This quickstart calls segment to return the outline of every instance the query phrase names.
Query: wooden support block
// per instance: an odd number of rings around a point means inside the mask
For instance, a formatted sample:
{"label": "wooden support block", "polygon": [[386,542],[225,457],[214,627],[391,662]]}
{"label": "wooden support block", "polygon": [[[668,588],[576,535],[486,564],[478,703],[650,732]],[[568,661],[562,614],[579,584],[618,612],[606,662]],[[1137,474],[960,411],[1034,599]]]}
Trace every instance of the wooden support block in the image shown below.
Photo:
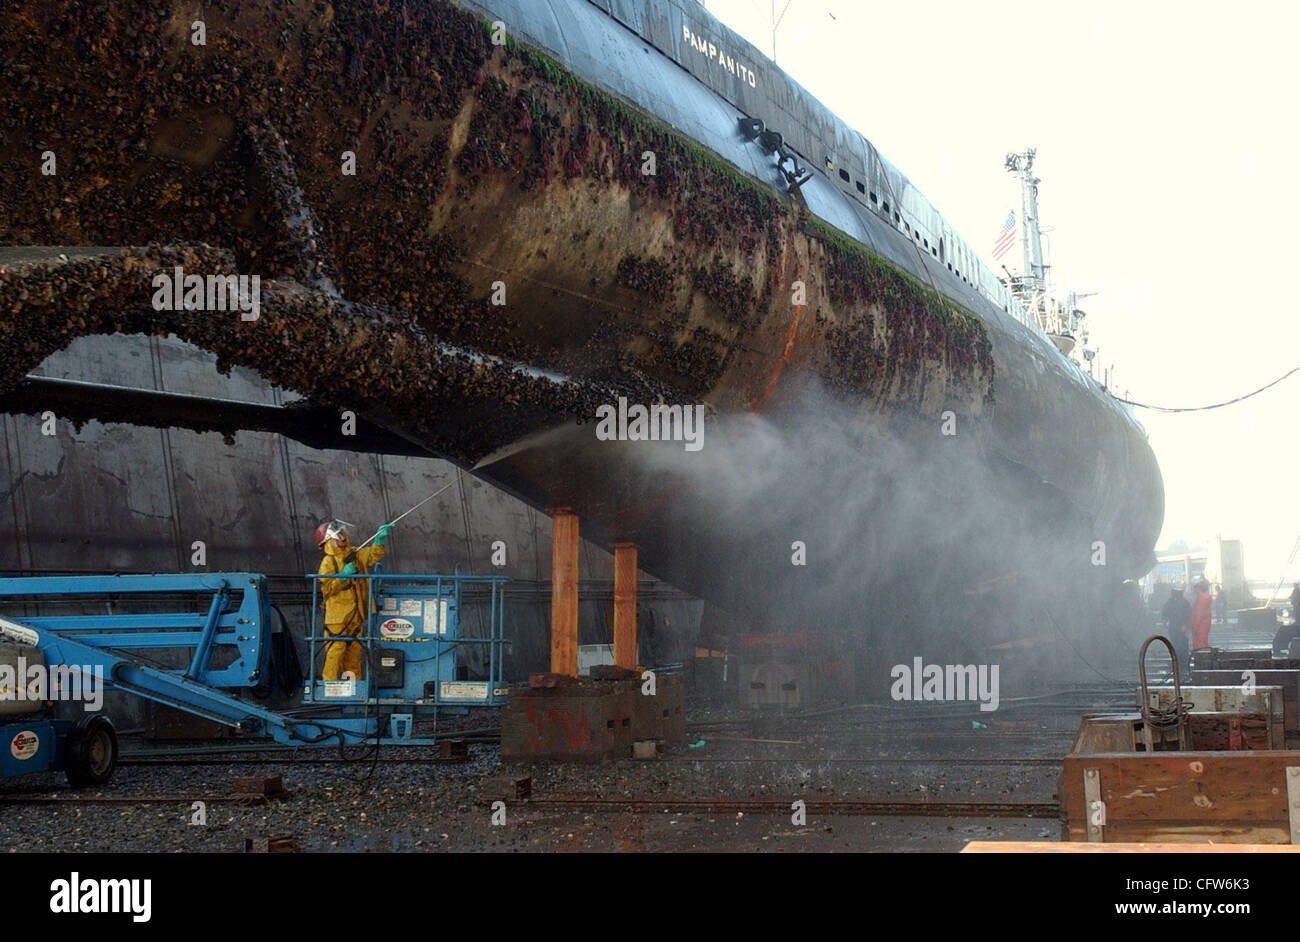
{"label": "wooden support block", "polygon": [[638,672],[615,665],[593,665],[589,672],[589,678],[594,681],[639,680],[641,676]]}
{"label": "wooden support block", "polygon": [[579,548],[579,519],[566,507],[550,508],[553,530],[551,632],[551,672],[571,677],[577,677]]}
{"label": "wooden support block", "polygon": [[534,672],[529,675],[529,687],[534,690],[549,689],[555,689],[572,686],[578,682],[577,678],[553,672]]}
{"label": "wooden support block", "polygon": [[283,785],[282,773],[263,777],[256,776],[235,778],[235,793],[242,795],[258,795],[275,798],[288,797],[289,794]]}
{"label": "wooden support block", "polygon": [[439,754],[441,758],[468,758],[469,754],[468,743],[464,740],[441,740],[439,743]]}
{"label": "wooden support block", "polygon": [[613,545],[615,557],[614,593],[614,665],[629,670],[635,669],[637,662],[637,547],[631,543],[617,543]]}
{"label": "wooden support block", "polygon": [[520,800],[529,798],[531,794],[531,777],[520,777],[507,775],[494,777],[484,780],[482,791],[484,800]]}
{"label": "wooden support block", "polygon": [[245,842],[245,853],[298,853],[302,852],[293,835],[289,834],[278,834],[264,837],[246,837]]}

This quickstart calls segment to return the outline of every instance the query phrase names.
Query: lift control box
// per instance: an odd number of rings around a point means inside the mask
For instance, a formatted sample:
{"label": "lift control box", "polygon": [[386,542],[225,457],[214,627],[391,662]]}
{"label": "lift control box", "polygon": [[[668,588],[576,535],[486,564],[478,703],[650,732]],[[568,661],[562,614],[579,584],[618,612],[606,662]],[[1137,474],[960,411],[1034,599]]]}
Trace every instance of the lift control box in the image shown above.
{"label": "lift control box", "polygon": [[[457,634],[459,612],[453,584],[440,586],[418,585],[381,585],[374,618],[376,629],[375,661],[377,666],[376,681],[380,697],[393,697],[417,701],[438,699],[442,684],[456,681],[457,650],[454,644]],[[391,671],[399,662],[403,669]],[[385,671],[385,660],[389,661],[390,669]]]}

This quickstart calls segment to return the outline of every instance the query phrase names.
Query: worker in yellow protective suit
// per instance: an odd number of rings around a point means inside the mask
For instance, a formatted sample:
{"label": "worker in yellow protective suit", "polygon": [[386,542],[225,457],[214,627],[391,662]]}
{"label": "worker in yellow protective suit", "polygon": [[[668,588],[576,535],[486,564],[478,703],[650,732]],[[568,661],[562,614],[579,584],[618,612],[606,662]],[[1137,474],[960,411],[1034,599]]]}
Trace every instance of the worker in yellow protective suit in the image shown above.
{"label": "worker in yellow protective suit", "polygon": [[[348,578],[357,574],[366,575],[385,555],[384,543],[392,526],[386,524],[378,530],[374,546],[352,551],[346,523],[335,520],[317,527],[316,538],[325,555],[318,569],[319,575],[332,577],[319,579],[325,608],[325,635],[358,637],[364,628],[370,597],[368,579]],[[326,642],[326,652],[322,675],[323,680],[358,679],[363,678],[364,646],[358,642]]]}

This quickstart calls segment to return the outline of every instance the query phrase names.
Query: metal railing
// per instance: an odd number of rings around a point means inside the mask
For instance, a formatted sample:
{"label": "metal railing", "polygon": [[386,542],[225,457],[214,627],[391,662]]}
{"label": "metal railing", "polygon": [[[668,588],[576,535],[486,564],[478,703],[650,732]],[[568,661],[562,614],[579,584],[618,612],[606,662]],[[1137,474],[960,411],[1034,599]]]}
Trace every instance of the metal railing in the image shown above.
{"label": "metal railing", "polygon": [[[376,630],[376,616],[384,620],[395,618],[408,619],[415,616],[400,613],[401,608],[386,612],[377,606],[388,597],[384,590],[411,598],[411,592],[397,593],[401,589],[421,589],[418,598],[436,602],[434,631],[424,620],[428,617],[422,607],[420,642],[433,645],[434,653],[431,657],[408,660],[404,663],[439,662],[455,648],[468,645],[485,645],[487,650],[487,694],[483,705],[494,705],[500,702],[495,692],[504,685],[504,588],[508,577],[449,574],[390,574],[374,572],[354,574],[345,578],[366,580],[369,588],[364,624],[358,635],[318,634],[318,613],[322,600],[322,592],[312,591],[311,619],[306,639],[309,652],[310,676],[303,703],[316,702],[317,662],[318,645],[360,643],[366,649],[366,665],[373,665],[376,647],[397,642],[383,636]],[[466,637],[461,630],[464,602],[482,602],[485,595],[488,606],[487,637]],[[439,679],[432,703],[436,706],[445,702],[442,692],[443,680]],[[338,575],[311,573],[305,575],[310,580],[339,579]],[[378,689],[375,685],[367,699],[378,699]],[[364,681],[373,684],[373,670]],[[454,700],[456,706],[466,705],[465,700]],[[438,663],[433,676],[440,677]]]}

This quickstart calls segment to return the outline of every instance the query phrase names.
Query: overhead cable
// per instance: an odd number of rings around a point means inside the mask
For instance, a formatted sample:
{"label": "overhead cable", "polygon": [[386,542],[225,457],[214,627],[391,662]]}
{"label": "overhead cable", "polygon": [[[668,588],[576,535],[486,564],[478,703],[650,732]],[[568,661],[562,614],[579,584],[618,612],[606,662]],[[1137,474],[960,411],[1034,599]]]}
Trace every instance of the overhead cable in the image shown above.
{"label": "overhead cable", "polygon": [[1260,388],[1248,393],[1226,401],[1208,405],[1189,407],[1174,407],[1156,406],[1134,401],[1112,394],[1117,401],[1137,407],[1159,412],[1172,413],[1203,411],[1220,408],[1243,401],[1261,393],[1275,386],[1296,373],[1300,371],[1299,365],[1275,380]]}

